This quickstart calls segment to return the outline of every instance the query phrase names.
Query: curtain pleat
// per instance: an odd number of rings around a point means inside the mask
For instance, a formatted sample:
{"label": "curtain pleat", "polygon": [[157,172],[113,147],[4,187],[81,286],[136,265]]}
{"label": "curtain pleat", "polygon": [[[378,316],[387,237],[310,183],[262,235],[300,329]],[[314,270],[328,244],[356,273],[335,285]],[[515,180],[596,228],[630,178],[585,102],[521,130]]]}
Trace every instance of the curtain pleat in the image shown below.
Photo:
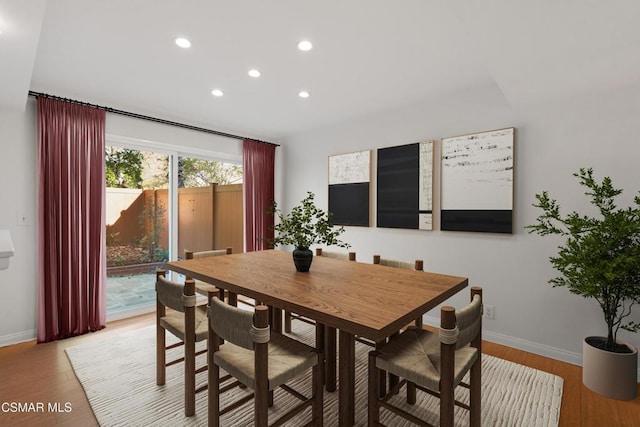
{"label": "curtain pleat", "polygon": [[245,252],[262,250],[268,248],[268,243],[263,239],[273,238],[274,234],[272,227],[274,223],[273,216],[264,214],[274,201],[274,180],[275,152],[276,146],[269,144],[261,143],[250,140],[243,140],[243,180],[245,215]]}
{"label": "curtain pleat", "polygon": [[47,98],[38,98],[38,140],[39,184],[38,259],[39,277],[37,342],[46,342],[102,329],[106,319],[105,174],[104,150],[105,146],[105,111],[93,108]]}

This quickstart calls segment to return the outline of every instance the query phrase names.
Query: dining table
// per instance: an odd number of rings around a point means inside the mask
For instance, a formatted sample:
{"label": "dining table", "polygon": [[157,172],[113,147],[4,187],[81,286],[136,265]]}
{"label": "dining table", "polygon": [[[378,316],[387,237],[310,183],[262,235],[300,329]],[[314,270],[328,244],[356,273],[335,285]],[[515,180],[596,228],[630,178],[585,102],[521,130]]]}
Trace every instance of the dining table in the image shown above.
{"label": "dining table", "polygon": [[[293,263],[291,252],[271,249],[222,256],[167,262],[164,268],[187,276],[204,281],[226,291],[251,298],[279,311],[285,310],[313,320],[317,323],[338,331],[338,399],[339,403],[338,426],[351,426],[355,424],[355,337],[365,338],[377,343],[382,342],[428,311],[442,303],[468,285],[468,278],[323,257],[314,257],[309,272],[297,272]],[[326,354],[327,361],[335,361],[336,354]]]}

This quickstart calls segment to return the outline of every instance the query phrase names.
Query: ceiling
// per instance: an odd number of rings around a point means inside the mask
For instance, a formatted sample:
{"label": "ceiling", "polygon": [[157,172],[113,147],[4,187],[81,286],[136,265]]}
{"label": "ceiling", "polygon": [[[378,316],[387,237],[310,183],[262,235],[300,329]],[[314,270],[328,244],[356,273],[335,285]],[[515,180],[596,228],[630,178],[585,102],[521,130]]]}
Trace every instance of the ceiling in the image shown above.
{"label": "ceiling", "polygon": [[[640,81],[640,3],[636,0],[540,0],[533,2],[507,0],[459,1],[423,0],[327,0],[314,2],[297,0],[184,0],[0,0],[0,109],[24,110],[29,90],[41,92],[265,140],[277,141],[288,136],[378,112],[434,100],[447,94],[479,87],[495,87],[512,107],[518,108],[558,99],[622,88]],[[178,35],[192,40],[191,49],[181,49],[173,43]],[[296,44],[305,38],[313,43],[312,51],[301,52]],[[255,80],[246,74],[249,69],[258,68],[263,75]],[[223,89],[223,98],[210,95],[213,88]],[[306,89],[311,97],[302,100],[297,94]]]}

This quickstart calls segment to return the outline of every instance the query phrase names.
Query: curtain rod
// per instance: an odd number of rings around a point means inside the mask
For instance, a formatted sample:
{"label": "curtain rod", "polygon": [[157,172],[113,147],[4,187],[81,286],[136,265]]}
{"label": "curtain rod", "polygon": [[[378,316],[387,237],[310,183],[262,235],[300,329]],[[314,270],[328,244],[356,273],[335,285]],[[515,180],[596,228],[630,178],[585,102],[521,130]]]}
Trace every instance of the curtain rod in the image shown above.
{"label": "curtain rod", "polygon": [[48,98],[67,102],[80,105],[104,110],[107,112],[134,118],[150,121],[162,124],[174,126],[196,131],[213,134],[220,136],[243,140],[247,139],[257,142],[276,146],[277,147],[281,145],[270,142],[227,133],[215,130],[195,126],[183,123],[171,121],[167,120],[140,114],[117,109],[110,107],[98,105],[76,100],[34,91],[29,91],[28,96]]}

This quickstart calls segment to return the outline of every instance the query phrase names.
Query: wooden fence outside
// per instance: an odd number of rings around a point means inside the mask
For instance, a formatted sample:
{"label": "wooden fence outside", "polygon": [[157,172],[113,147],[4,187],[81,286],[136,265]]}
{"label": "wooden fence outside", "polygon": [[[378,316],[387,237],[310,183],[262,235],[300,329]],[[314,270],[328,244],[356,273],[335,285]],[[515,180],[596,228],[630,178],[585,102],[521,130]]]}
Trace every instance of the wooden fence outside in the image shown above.
{"label": "wooden fence outside", "polygon": [[[213,184],[207,187],[189,188],[179,188],[178,193],[178,256],[182,259],[185,249],[197,251],[232,247],[234,253],[243,252],[243,209],[242,184],[224,185]],[[140,246],[151,243],[150,240],[157,241],[158,248],[168,249],[168,189],[143,190],[118,217],[113,223],[107,225],[107,244]],[[107,189],[107,205],[121,206],[119,199],[132,196]]]}

